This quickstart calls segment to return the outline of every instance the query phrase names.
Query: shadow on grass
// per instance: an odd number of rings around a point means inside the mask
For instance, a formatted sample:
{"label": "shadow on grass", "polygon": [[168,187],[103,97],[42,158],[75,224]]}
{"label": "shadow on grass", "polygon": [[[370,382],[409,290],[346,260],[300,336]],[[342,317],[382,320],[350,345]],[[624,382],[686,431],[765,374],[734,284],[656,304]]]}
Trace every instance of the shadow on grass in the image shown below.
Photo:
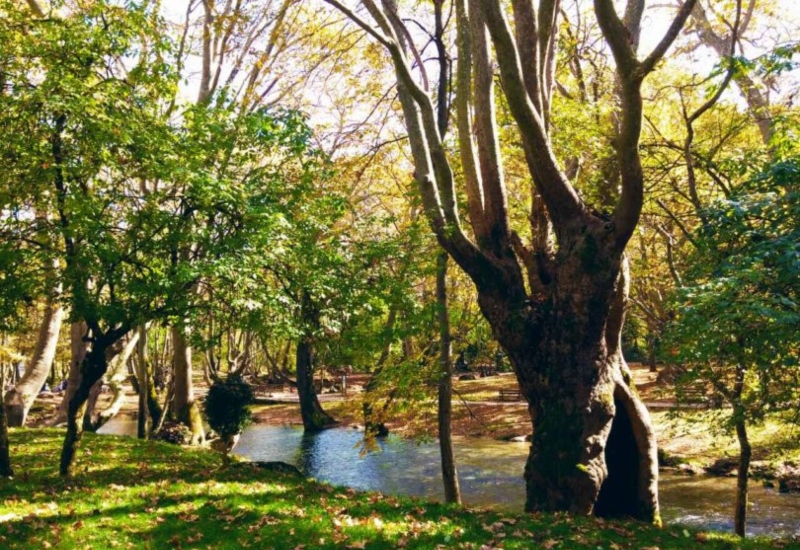
{"label": "shadow on grass", "polygon": [[[224,548],[326,549],[341,548],[488,548],[628,549],[658,546],[661,550],[698,547],[695,540],[674,529],[657,530],[636,522],[611,522],[553,514],[505,517],[495,512],[467,511],[456,507],[317,484],[294,476],[247,467],[220,469],[220,457],[212,453],[126,438],[87,434],[80,457],[82,468],[76,479],[64,480],[57,476],[57,456],[63,433],[57,430],[35,431],[13,431],[11,439],[16,469],[27,474],[10,481],[0,481],[0,548],[17,549],[52,548]],[[735,548],[729,540],[710,540],[701,546],[710,549]],[[766,548],[772,545],[761,540],[745,544],[745,548]],[[781,547],[800,549],[800,544],[786,543]]]}

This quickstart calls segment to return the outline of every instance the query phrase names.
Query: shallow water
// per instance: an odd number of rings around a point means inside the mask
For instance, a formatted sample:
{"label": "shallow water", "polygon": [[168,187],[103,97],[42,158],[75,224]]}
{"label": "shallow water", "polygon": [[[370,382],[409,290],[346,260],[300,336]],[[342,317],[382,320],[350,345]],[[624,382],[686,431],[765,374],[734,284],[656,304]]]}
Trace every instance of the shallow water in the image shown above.
{"label": "shallow water", "polygon": [[[244,432],[235,450],[240,456],[259,461],[282,461],[295,465],[311,477],[334,484],[386,493],[418,496],[443,500],[438,443],[434,441],[421,443],[390,437],[378,442],[378,450],[360,454],[362,432],[339,427],[308,436],[299,427],[253,425]],[[529,446],[525,443],[512,443],[480,438],[455,438],[454,445],[463,501],[472,506],[490,506],[517,511],[522,509],[524,501],[523,469]],[[705,476],[694,477],[663,475],[659,484],[663,520],[717,530],[733,531],[732,514],[736,479]],[[750,495],[751,505],[748,517],[748,534],[777,535],[800,535],[800,494],[785,495],[752,482]],[[127,435],[135,434],[136,420],[118,418],[105,426],[100,433]]]}

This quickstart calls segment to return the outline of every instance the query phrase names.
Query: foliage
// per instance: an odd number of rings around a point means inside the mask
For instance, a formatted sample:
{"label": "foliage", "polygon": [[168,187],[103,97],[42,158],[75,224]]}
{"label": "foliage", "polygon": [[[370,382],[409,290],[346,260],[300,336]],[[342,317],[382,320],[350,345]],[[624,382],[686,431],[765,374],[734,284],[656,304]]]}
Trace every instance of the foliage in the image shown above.
{"label": "foliage", "polygon": [[[800,402],[797,383],[800,378],[799,349],[796,336],[800,328],[800,183],[800,158],[795,156],[773,161],[756,177],[749,180],[728,197],[715,203],[706,210],[708,222],[697,234],[698,249],[693,258],[694,266],[684,287],[676,294],[676,317],[670,328],[670,342],[686,369],[685,380],[702,379],[710,381],[716,390],[751,419],[761,419],[765,414],[783,408],[796,408]],[[737,366],[745,371],[744,388],[740,397],[736,397],[733,388]]]}
{"label": "foliage", "polygon": [[0,482],[0,544],[9,549],[112,547],[149,548],[235,548],[260,546],[287,549],[301,547],[327,549],[348,547],[374,549],[389,548],[430,549],[440,545],[457,548],[500,547],[518,549],[534,547],[571,549],[604,548],[636,549],[650,547],[671,550],[699,547],[709,550],[783,548],[790,550],[800,548],[796,542],[761,539],[735,543],[730,535],[697,532],[674,527],[659,529],[637,522],[605,521],[559,514],[520,515],[460,508],[407,498],[357,492],[240,464],[220,470],[215,453],[123,437],[85,435],[85,442],[94,452],[85,458],[86,471],[73,481],[57,477],[54,465],[60,442],[59,430],[11,430],[11,441],[20,475],[11,482]]}
{"label": "foliage", "polygon": [[[149,320],[179,324],[208,308],[247,313],[260,305],[250,299],[263,263],[285,249],[285,232],[281,232],[284,200],[296,188],[286,184],[291,180],[303,181],[305,190],[314,184],[314,165],[306,154],[310,133],[298,113],[260,109],[240,115],[222,93],[212,107],[189,107],[174,121],[167,106],[177,84],[171,57],[174,51],[165,24],[148,3],[120,6],[98,1],[46,22],[31,19],[5,4],[2,9],[14,15],[0,23],[0,39],[15,46],[3,62],[7,93],[0,95],[0,123],[9,139],[0,144],[0,154],[12,167],[0,188],[0,195],[11,214],[0,218],[0,230],[10,237],[10,250],[31,250],[60,265],[59,274],[73,319],[85,319],[94,333],[112,329],[119,333]],[[11,297],[20,294],[14,279],[1,278]]]}
{"label": "foliage", "polygon": [[241,433],[245,427],[252,422],[252,416],[248,407],[254,400],[254,395],[250,386],[240,376],[229,376],[224,380],[217,380],[210,387],[204,405],[204,415],[210,427],[223,438]]}

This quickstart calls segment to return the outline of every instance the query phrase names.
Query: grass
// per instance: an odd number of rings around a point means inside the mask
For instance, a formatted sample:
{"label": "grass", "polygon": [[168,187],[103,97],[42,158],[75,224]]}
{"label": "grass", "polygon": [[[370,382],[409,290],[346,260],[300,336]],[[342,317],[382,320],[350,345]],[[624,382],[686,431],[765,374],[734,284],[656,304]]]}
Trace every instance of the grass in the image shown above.
{"label": "grass", "polygon": [[419,500],[352,491],[260,469],[241,462],[224,469],[218,456],[209,451],[188,449],[130,438],[86,434],[79,458],[79,473],[72,481],[57,477],[57,460],[63,432],[51,429],[23,430],[10,432],[16,479],[0,481],[0,549],[71,548],[251,548],[266,549],[367,548],[562,549],[743,549],[781,548],[800,549],[800,542],[749,540],[742,544],[730,535],[686,531],[681,528],[657,529],[643,524],[546,514],[518,516],[479,510],[470,510]]}
{"label": "grass", "polygon": [[[710,464],[719,457],[737,457],[739,452],[739,445],[735,435],[731,430],[723,431],[720,427],[725,423],[720,417],[720,411],[680,411],[678,415],[674,412],[661,410],[651,412],[660,447],[664,449],[671,455],[679,457],[687,462],[702,466]],[[748,434],[753,450],[753,460],[774,466],[786,461],[795,462],[800,461],[800,427],[793,423],[791,419],[773,415],[763,423],[748,426]]]}

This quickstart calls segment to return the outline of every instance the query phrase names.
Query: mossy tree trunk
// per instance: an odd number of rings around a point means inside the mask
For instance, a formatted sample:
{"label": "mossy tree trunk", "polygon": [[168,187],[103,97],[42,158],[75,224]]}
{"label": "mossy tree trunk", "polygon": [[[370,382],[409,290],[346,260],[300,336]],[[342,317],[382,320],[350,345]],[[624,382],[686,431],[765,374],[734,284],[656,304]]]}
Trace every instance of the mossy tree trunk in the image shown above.
{"label": "mossy tree trunk", "polygon": [[171,333],[172,337],[174,358],[174,389],[173,410],[176,420],[188,426],[192,433],[191,444],[196,445],[202,444],[205,440],[205,433],[200,410],[194,396],[192,376],[192,351],[183,328],[174,326]]}

